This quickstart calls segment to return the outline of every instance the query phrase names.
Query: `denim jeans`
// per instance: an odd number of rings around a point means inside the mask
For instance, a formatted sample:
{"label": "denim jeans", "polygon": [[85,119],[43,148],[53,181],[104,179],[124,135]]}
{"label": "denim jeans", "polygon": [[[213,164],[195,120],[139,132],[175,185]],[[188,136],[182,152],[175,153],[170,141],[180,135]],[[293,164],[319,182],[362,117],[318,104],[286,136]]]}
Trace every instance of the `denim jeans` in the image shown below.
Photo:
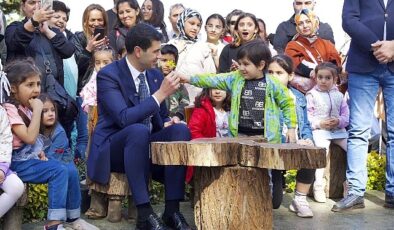
{"label": "denim jeans", "polygon": [[16,172],[19,178],[24,182],[36,184],[41,184],[48,183],[48,213],[47,220],[63,220],[77,218],[80,216],[80,204],[81,196],[79,186],[79,180],[78,173],[73,162],[68,164],[64,164],[55,160],[41,161],[42,160],[30,159],[32,160],[20,161],[13,161],[11,165],[11,169]]}
{"label": "denim jeans", "polygon": [[83,110],[81,106],[82,104],[82,98],[77,96],[76,100],[80,110],[79,111],[76,123],[77,125],[77,137],[75,153],[75,157],[85,159],[85,154],[87,146],[88,140],[88,129],[87,127],[88,117],[87,113]]}
{"label": "denim jeans", "polygon": [[387,156],[386,173],[386,194],[394,196],[394,151],[393,147],[394,129],[394,74],[389,71],[385,65],[380,65],[374,72],[367,74],[362,74],[350,73],[348,85],[350,113],[350,120],[347,159],[347,168],[346,175],[349,185],[349,193],[361,196],[365,193],[367,178],[367,162],[368,140],[373,117],[373,110],[379,86],[382,87],[386,117],[386,124],[388,136],[386,156]]}

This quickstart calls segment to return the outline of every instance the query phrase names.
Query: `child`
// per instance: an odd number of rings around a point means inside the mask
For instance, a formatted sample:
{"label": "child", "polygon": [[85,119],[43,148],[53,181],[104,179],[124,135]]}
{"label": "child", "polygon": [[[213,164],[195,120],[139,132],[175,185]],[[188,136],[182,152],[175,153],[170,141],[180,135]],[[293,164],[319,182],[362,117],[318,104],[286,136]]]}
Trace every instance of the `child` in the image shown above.
{"label": "child", "polygon": [[[308,114],[308,118],[311,123],[313,134],[313,138],[316,146],[326,148],[327,154],[331,142],[336,144],[346,151],[347,151],[347,132],[345,128],[349,123],[349,109],[343,95],[336,86],[335,83],[339,75],[339,71],[337,66],[329,62],[325,62],[318,65],[315,70],[316,80],[317,85],[306,94]],[[325,202],[326,200],[324,176],[324,168],[320,169],[317,169],[315,175],[315,181],[313,187],[314,197],[317,202]]]}
{"label": "child", "polygon": [[91,76],[89,81],[83,88],[80,93],[81,98],[82,97],[83,101],[81,106],[86,113],[89,113],[89,108],[91,107],[95,107],[97,104],[97,88],[96,77],[99,70],[108,64],[112,63],[114,59],[114,52],[111,48],[107,47],[103,47],[94,51],[93,56],[93,61],[94,69]]}
{"label": "child", "polygon": [[[24,189],[23,183],[16,174],[9,169],[11,161],[12,151],[12,135],[11,130],[8,119],[7,114],[3,107],[0,105],[0,188],[3,192],[0,196],[0,218],[12,207],[23,193]],[[5,75],[1,70],[2,68],[0,63],[0,104],[2,104],[4,102],[3,93],[9,92],[9,88],[7,79]]]}
{"label": "child", "polygon": [[225,137],[229,136],[228,124],[228,120],[230,108],[231,95],[223,90],[209,88],[205,88],[197,98],[196,96],[195,106],[189,124],[189,128],[191,132],[192,139],[200,138],[221,137]]}
{"label": "child", "polygon": [[194,76],[188,76],[178,73],[182,81],[201,87],[206,88],[213,87],[218,89],[231,91],[231,107],[229,119],[229,126],[230,136],[247,135],[264,135],[270,143],[281,143],[281,133],[279,121],[280,114],[282,110],[284,121],[288,128],[287,140],[293,143],[296,141],[295,134],[295,129],[297,122],[294,102],[290,96],[288,89],[280,83],[277,79],[266,75],[265,73],[267,66],[271,59],[270,51],[262,41],[257,40],[248,43],[242,46],[237,55],[237,59],[239,63],[239,70],[222,74],[205,74]]}
{"label": "child", "polygon": [[[291,58],[285,55],[276,55],[272,60],[268,68],[268,74],[278,79],[282,84],[290,89],[290,94],[296,103],[296,109],[298,125],[298,130],[297,134],[298,139],[297,143],[304,145],[314,145],[311,127],[307,115],[306,100],[304,95],[299,91],[288,84],[294,78],[293,65]],[[295,195],[289,209],[301,217],[313,217],[313,213],[306,199],[306,195],[308,194],[310,186],[314,179],[315,169],[301,169],[297,171]],[[273,198],[280,197],[279,199],[274,199],[273,204],[273,208],[280,206],[283,196],[281,183],[276,183],[279,185],[277,190],[274,185],[273,194]],[[282,175],[272,175],[277,178],[282,179]],[[283,132],[287,128],[283,127]]]}
{"label": "child", "polygon": [[[189,105],[189,96],[187,91],[183,84],[181,84],[179,89],[165,100],[166,105],[169,110],[169,115],[172,120],[177,123],[178,122],[185,119],[185,113],[184,115],[185,106]],[[178,58],[178,52],[175,46],[170,44],[165,44],[161,49],[161,56],[158,63],[158,67],[165,77],[166,76],[175,69],[177,64]]]}
{"label": "child", "polygon": [[[43,104],[38,98],[40,91],[40,71],[35,65],[33,59],[28,59],[16,60],[4,68],[11,86],[11,94],[4,106],[7,112],[13,135],[13,153],[11,169],[16,172],[22,181],[30,183],[48,183],[48,224],[43,228],[48,229],[64,229],[62,223],[67,220],[71,227],[77,229],[98,229],[80,218],[80,212],[79,205],[74,207],[74,203],[76,200],[75,194],[69,190],[68,184],[69,176],[67,168],[63,165],[53,160],[47,160],[43,154],[37,154],[33,151],[43,144],[38,140]],[[29,146],[31,152],[27,151]]]}

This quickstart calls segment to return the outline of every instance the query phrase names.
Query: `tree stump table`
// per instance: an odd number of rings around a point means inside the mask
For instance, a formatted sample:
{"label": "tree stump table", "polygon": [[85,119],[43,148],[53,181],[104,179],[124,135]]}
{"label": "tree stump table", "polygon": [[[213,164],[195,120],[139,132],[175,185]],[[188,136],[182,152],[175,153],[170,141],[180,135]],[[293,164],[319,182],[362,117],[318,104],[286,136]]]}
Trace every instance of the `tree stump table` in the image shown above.
{"label": "tree stump table", "polygon": [[268,169],[277,169],[282,170],[306,168],[321,168],[326,166],[326,154],[324,149],[315,147],[303,146],[292,144],[267,144],[260,138],[205,138],[191,141],[175,142],[153,142],[151,146],[152,162],[159,165],[185,165],[196,166],[194,175],[195,183],[194,213],[197,228],[206,230],[229,229],[273,229],[272,202],[269,181]]}

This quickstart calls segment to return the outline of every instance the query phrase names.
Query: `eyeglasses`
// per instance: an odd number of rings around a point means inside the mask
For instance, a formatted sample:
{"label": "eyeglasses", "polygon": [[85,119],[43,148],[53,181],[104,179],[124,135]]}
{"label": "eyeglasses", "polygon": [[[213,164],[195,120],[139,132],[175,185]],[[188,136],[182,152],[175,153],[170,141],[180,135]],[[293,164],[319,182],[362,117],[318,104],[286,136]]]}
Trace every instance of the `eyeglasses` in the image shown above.
{"label": "eyeglasses", "polygon": [[207,24],[206,27],[207,29],[212,30],[221,30],[224,28],[222,26],[218,25],[215,26],[211,24]]}
{"label": "eyeglasses", "polygon": [[236,21],[230,21],[230,25],[235,25],[236,23]]}

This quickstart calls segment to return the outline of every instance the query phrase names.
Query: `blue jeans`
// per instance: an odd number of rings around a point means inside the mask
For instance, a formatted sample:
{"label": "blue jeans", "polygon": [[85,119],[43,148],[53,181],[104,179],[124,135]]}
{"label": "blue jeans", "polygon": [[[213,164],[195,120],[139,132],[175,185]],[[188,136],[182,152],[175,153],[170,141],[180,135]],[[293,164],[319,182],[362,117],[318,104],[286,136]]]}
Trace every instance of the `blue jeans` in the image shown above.
{"label": "blue jeans", "polygon": [[76,143],[77,141],[75,152],[75,157],[85,159],[85,154],[87,146],[88,140],[88,129],[87,127],[88,117],[87,113],[83,110],[81,106],[82,104],[82,98],[77,96],[76,101],[78,105],[79,109],[79,111],[78,116],[76,121],[77,127],[77,132],[78,134]]}
{"label": "blue jeans", "polygon": [[348,85],[350,113],[350,120],[347,157],[347,167],[346,176],[349,183],[349,193],[361,196],[365,194],[367,179],[367,161],[368,141],[371,125],[373,118],[373,111],[375,102],[379,87],[382,87],[385,107],[387,132],[388,136],[386,156],[387,156],[386,175],[386,194],[394,197],[394,151],[393,147],[394,135],[394,74],[389,71],[385,65],[380,65],[374,72],[367,74],[362,74],[350,73]]}
{"label": "blue jeans", "polygon": [[79,218],[80,214],[80,207],[81,195],[79,185],[79,179],[78,172],[73,162],[66,164],[53,160],[44,161],[33,159],[32,160],[20,161],[13,161],[11,165],[11,169],[16,172],[19,178],[24,182],[36,184],[41,184],[48,183],[48,213],[47,220],[62,220]]}

